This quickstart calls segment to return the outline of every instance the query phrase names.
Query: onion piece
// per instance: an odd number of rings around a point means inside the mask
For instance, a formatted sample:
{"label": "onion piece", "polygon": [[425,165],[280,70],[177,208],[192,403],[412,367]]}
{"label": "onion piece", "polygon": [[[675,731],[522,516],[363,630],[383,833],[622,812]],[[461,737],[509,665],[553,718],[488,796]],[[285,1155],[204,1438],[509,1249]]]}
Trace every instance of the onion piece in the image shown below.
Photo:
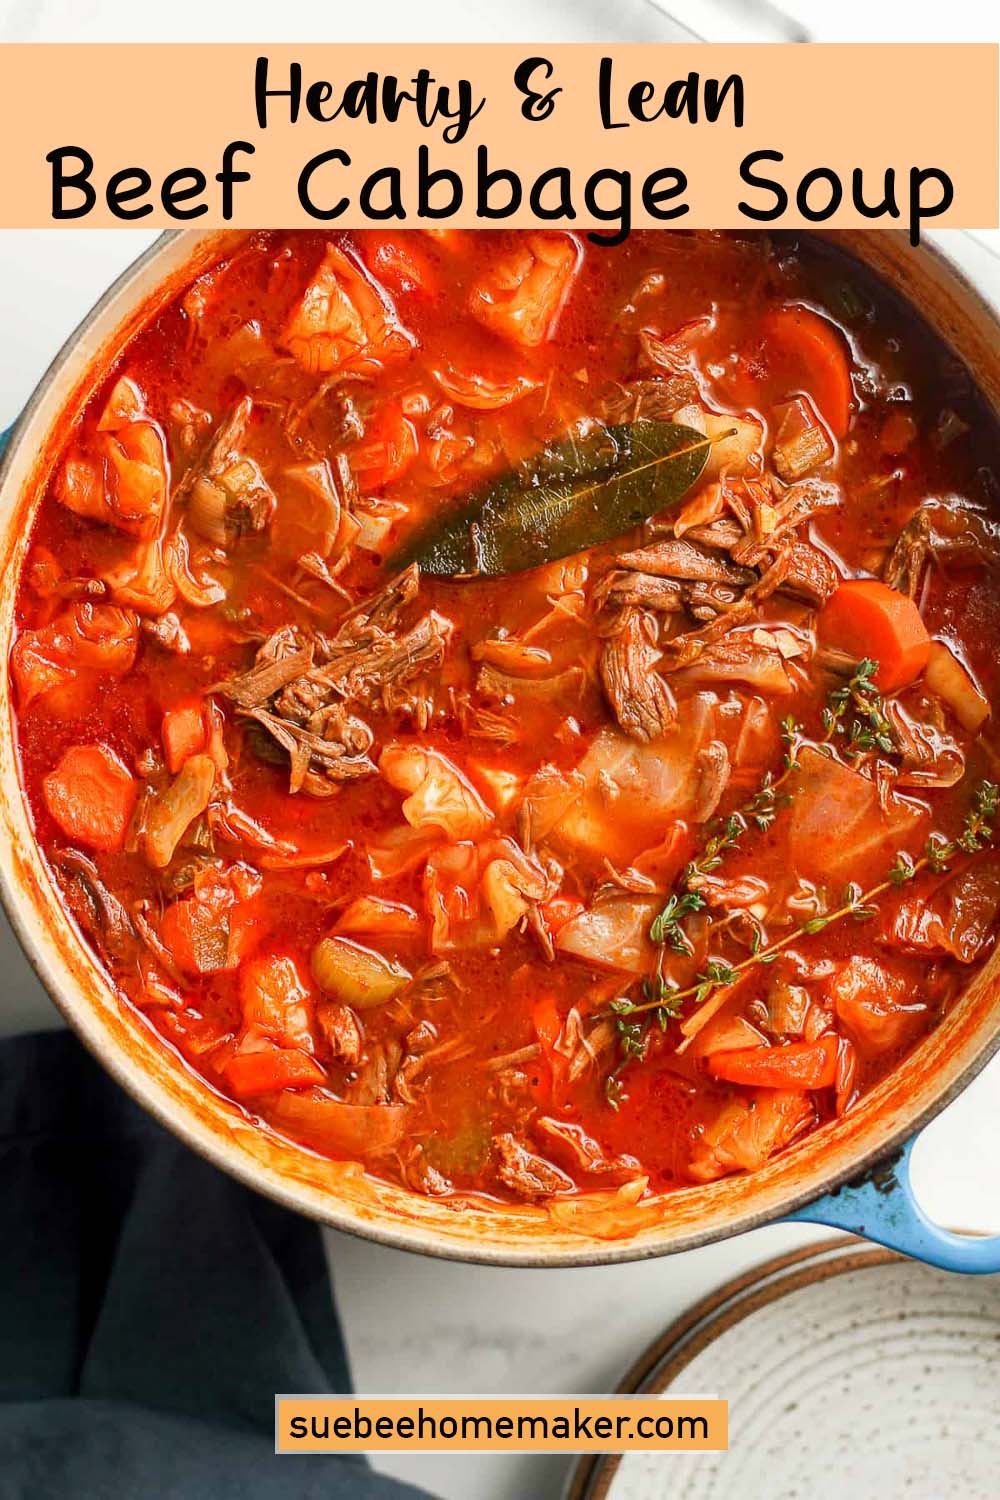
{"label": "onion piece", "polygon": [[190,825],[207,807],[215,784],[216,768],[211,756],[199,754],[189,758],[171,784],[164,790],[154,795],[144,810],[140,840],[147,861],[153,868],[164,869],[170,862],[178,845]]}
{"label": "onion piece", "polygon": [[409,824],[418,829],[435,828],[448,838],[456,840],[475,837],[481,834],[493,820],[493,815],[469,781],[445,756],[436,751],[410,744],[392,743],[384,748],[379,760],[379,769],[387,782],[397,790],[408,794],[402,805],[403,814]]}
{"label": "onion piece", "polygon": [[381,1154],[395,1146],[412,1126],[414,1111],[412,1106],[397,1104],[359,1105],[345,1103],[317,1090],[295,1092],[285,1091],[268,1106],[267,1117],[271,1122],[316,1149],[350,1159]]}
{"label": "onion piece", "polygon": [[964,728],[973,733],[977,733],[991,713],[989,702],[967,668],[943,642],[934,639],[930,647],[930,653],[924,675],[926,686],[946,702]]}
{"label": "onion piece", "polygon": [[492,381],[481,375],[465,373],[450,366],[439,366],[431,369],[432,375],[446,396],[460,405],[477,410],[495,410],[504,408],[523,398],[527,393],[538,386],[539,382],[523,375],[519,375],[507,380]]}

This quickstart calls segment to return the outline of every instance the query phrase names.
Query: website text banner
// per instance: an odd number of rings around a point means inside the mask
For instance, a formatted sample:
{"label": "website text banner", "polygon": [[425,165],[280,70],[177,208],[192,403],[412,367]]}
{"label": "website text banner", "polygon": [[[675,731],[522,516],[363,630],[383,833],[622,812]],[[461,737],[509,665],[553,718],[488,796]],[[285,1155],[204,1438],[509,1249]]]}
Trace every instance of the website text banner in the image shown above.
{"label": "website text banner", "polygon": [[432,46],[374,45],[7,45],[0,47],[0,111],[6,167],[0,226],[302,227],[306,226],[543,227],[597,231],[614,243],[633,227],[898,227],[915,239],[927,225],[984,228],[997,224],[997,47],[992,45],[636,46],[553,45]]}
{"label": "website text banner", "polygon": [[473,1451],[591,1453],[638,1451],[724,1451],[728,1446],[728,1405],[725,1400],[699,1397],[671,1399],[639,1396],[591,1397],[326,1397],[285,1395],[276,1397],[276,1453],[352,1452]]}

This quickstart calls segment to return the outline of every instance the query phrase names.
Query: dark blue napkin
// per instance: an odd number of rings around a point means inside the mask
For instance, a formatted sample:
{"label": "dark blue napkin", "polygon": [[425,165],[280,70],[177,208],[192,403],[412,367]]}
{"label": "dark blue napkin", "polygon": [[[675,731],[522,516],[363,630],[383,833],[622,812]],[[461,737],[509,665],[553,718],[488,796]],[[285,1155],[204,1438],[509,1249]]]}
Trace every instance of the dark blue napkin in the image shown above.
{"label": "dark blue napkin", "polygon": [[57,1032],[0,1043],[0,1500],[227,1500],[242,1497],[311,1500],[416,1500],[422,1492],[375,1475],[361,1459],[274,1455],[274,1393],[349,1392],[350,1377],[318,1227],[260,1198],[209,1166],[161,1129],[125,1096],[69,1033]]}

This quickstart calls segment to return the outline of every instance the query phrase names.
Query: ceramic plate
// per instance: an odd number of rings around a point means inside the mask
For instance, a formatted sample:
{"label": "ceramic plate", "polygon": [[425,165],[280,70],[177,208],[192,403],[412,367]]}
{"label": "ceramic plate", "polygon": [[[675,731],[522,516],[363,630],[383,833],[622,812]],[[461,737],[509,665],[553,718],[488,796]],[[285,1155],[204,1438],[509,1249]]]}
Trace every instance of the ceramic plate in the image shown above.
{"label": "ceramic plate", "polygon": [[568,1500],[852,1500],[960,1500],[995,1500],[1000,1490],[1000,1277],[962,1278],[843,1240],[781,1258],[716,1293],[668,1331],[625,1378],[624,1390],[726,1397],[731,1405],[727,1454],[629,1454],[581,1464],[570,1486]]}

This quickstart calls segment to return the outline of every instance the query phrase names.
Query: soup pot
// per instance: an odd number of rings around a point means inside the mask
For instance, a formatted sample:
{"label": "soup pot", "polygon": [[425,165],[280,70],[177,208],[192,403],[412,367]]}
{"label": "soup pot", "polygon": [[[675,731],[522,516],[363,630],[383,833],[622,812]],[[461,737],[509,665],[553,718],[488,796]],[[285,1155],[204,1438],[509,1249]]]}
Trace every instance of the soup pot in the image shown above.
{"label": "soup pot", "polygon": [[[332,1162],[277,1135],[216,1093],[116,994],[68,915],[35,843],[18,776],[7,672],[0,682],[0,824],[4,841],[0,893],[15,932],[51,997],[83,1041],[128,1092],[189,1146],[251,1187],[316,1220],[397,1248],[484,1263],[527,1266],[563,1266],[639,1259],[690,1249],[785,1217],[849,1229],[942,1266],[971,1271],[1000,1271],[1000,1237],[961,1237],[940,1231],[923,1216],[908,1185],[909,1144],[914,1134],[970,1081],[1000,1044],[1000,949],[970,983],[945,1019],[911,1056],[853,1109],[755,1173],[631,1202],[628,1188],[535,1206],[502,1204],[480,1197],[429,1199],[369,1176],[358,1163]],[[11,641],[17,581],[29,542],[33,514],[58,453],[65,427],[85,404],[108,361],[187,281],[240,241],[242,234],[165,233],[113,286],[65,344],[16,425],[0,470],[0,647],[6,662]],[[967,365],[992,406],[1000,412],[1000,320],[946,256],[926,245],[913,249],[902,232],[832,233],[826,237],[865,263],[920,313]]]}

